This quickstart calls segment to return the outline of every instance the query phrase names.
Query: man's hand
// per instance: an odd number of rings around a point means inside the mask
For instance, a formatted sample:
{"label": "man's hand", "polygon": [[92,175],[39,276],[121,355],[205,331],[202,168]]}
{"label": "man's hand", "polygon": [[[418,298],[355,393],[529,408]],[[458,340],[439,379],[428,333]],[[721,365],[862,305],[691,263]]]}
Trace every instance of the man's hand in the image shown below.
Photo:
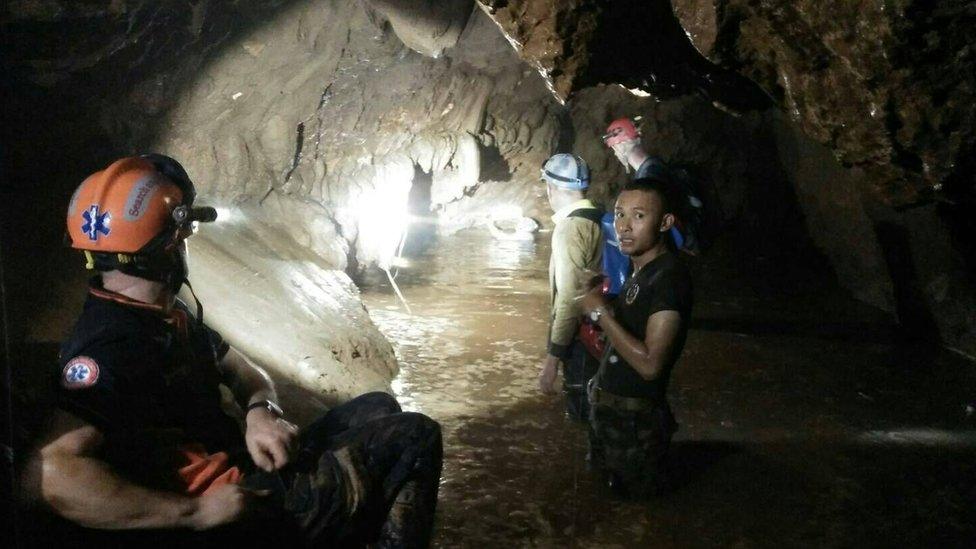
{"label": "man's hand", "polygon": [[245,442],[250,455],[255,464],[262,469],[269,472],[280,469],[288,463],[296,443],[298,430],[294,424],[275,416],[266,409],[256,408],[247,413],[246,420]]}
{"label": "man's hand", "polygon": [[253,511],[261,494],[243,489],[239,485],[228,484],[218,487],[196,499],[197,506],[191,518],[192,527],[196,530],[205,530],[236,521]]}
{"label": "man's hand", "polygon": [[606,297],[603,293],[602,287],[597,286],[593,288],[583,295],[580,305],[583,313],[587,314],[591,311],[599,307],[606,307],[607,303]]}
{"label": "man's hand", "polygon": [[560,362],[559,358],[548,353],[543,362],[539,378],[539,386],[542,393],[547,394],[552,394],[556,393],[555,384],[558,372],[558,366]]}

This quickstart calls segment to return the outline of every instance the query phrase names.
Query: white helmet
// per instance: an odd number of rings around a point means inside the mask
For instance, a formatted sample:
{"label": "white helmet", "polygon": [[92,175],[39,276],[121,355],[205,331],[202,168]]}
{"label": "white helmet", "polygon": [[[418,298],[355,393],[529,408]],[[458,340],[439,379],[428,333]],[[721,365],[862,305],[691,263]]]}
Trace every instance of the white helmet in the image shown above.
{"label": "white helmet", "polygon": [[588,188],[590,175],[588,166],[581,157],[566,153],[561,153],[551,156],[543,165],[541,177],[550,184],[561,188],[573,190],[584,190]]}

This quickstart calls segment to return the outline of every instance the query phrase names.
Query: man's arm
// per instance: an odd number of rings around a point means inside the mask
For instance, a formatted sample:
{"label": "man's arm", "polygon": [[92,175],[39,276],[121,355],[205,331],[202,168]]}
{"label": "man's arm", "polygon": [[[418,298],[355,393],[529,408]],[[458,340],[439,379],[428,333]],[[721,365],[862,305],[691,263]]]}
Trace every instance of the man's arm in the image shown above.
{"label": "man's arm", "polygon": [[264,400],[270,400],[277,403],[277,395],[271,378],[264,370],[253,363],[235,348],[231,346],[219,364],[220,369],[224,376],[225,382],[231,390],[240,406],[245,409],[252,403]]}
{"label": "man's arm", "polygon": [[[297,427],[281,418],[277,417],[265,408],[256,408],[245,413],[245,440],[250,456],[256,465],[267,472],[278,470],[290,461],[290,455],[296,442]],[[231,346],[219,365],[226,381],[243,409],[247,410],[248,405],[265,400],[277,403],[277,397],[272,380],[265,371],[253,363]]]}
{"label": "man's arm", "polygon": [[55,411],[50,429],[39,450],[32,454],[25,485],[34,488],[37,495],[58,514],[85,527],[104,529],[138,529],[183,527],[205,529],[236,520],[243,513],[249,496],[234,485],[223,486],[199,498],[190,498],[178,494],[152,490],[134,484],[115,473],[109,465],[95,457],[103,442],[103,435],[97,428],[64,411]]}
{"label": "man's arm", "polygon": [[656,312],[649,317],[643,341],[627,332],[617,320],[606,314],[600,317],[599,323],[613,347],[640,376],[647,380],[654,380],[662,374],[680,331],[681,317],[679,311],[666,310]]}

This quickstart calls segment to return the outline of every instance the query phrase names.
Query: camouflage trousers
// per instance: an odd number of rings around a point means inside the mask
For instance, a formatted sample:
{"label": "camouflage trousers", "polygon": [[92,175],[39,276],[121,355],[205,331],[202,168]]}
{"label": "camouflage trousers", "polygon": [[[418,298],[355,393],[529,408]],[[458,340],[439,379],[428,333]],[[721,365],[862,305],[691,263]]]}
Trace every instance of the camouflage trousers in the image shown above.
{"label": "camouflage trousers", "polygon": [[306,544],[319,546],[326,544],[342,547],[426,547],[430,541],[442,463],[442,443],[439,425],[424,415],[401,411],[395,399],[384,393],[368,393],[333,409],[302,432],[300,454],[293,464],[275,473],[256,473],[245,478],[244,485],[255,490],[270,490],[275,507],[299,527]]}
{"label": "camouflage trousers", "polygon": [[672,436],[677,427],[670,409],[666,402],[661,404],[635,399],[606,398],[606,392],[603,398],[591,403],[589,436],[591,451],[595,465],[620,482],[628,495],[639,498],[647,497],[664,491],[669,484],[667,456]]}

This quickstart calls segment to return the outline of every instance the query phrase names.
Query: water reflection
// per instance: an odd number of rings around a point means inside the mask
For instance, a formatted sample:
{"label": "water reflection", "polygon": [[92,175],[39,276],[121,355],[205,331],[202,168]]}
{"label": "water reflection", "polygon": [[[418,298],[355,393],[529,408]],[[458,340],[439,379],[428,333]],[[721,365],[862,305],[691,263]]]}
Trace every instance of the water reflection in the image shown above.
{"label": "water reflection", "polygon": [[[537,394],[536,375],[544,350],[547,313],[548,234],[538,235],[535,241],[495,241],[485,232],[470,230],[442,240],[400,272],[397,280],[415,313],[408,316],[381,277],[367,279],[362,292],[372,318],[394,344],[401,369],[393,387],[405,408],[425,412],[441,422],[445,437],[445,461],[435,543],[439,547],[546,547],[833,546],[874,545],[878,539],[897,539],[910,546],[938,539],[950,541],[976,536],[976,449],[958,442],[972,436],[964,415],[946,416],[973,383],[973,371],[940,355],[922,354],[928,368],[903,368],[904,352],[887,343],[823,337],[810,322],[794,322],[795,329],[742,331],[743,327],[781,325],[787,318],[838,318],[829,309],[855,310],[847,298],[817,295],[778,297],[738,283],[722,268],[746,269],[736,262],[698,266],[699,316],[672,381],[672,401],[681,426],[671,453],[679,489],[671,496],[650,502],[615,502],[584,468],[584,431],[563,416],[561,399]],[[906,425],[936,424],[957,435],[933,437],[923,428],[907,436]],[[918,394],[935,395],[952,406],[933,407]],[[885,442],[897,430],[897,445]],[[896,510],[885,502],[902,502]]]}

